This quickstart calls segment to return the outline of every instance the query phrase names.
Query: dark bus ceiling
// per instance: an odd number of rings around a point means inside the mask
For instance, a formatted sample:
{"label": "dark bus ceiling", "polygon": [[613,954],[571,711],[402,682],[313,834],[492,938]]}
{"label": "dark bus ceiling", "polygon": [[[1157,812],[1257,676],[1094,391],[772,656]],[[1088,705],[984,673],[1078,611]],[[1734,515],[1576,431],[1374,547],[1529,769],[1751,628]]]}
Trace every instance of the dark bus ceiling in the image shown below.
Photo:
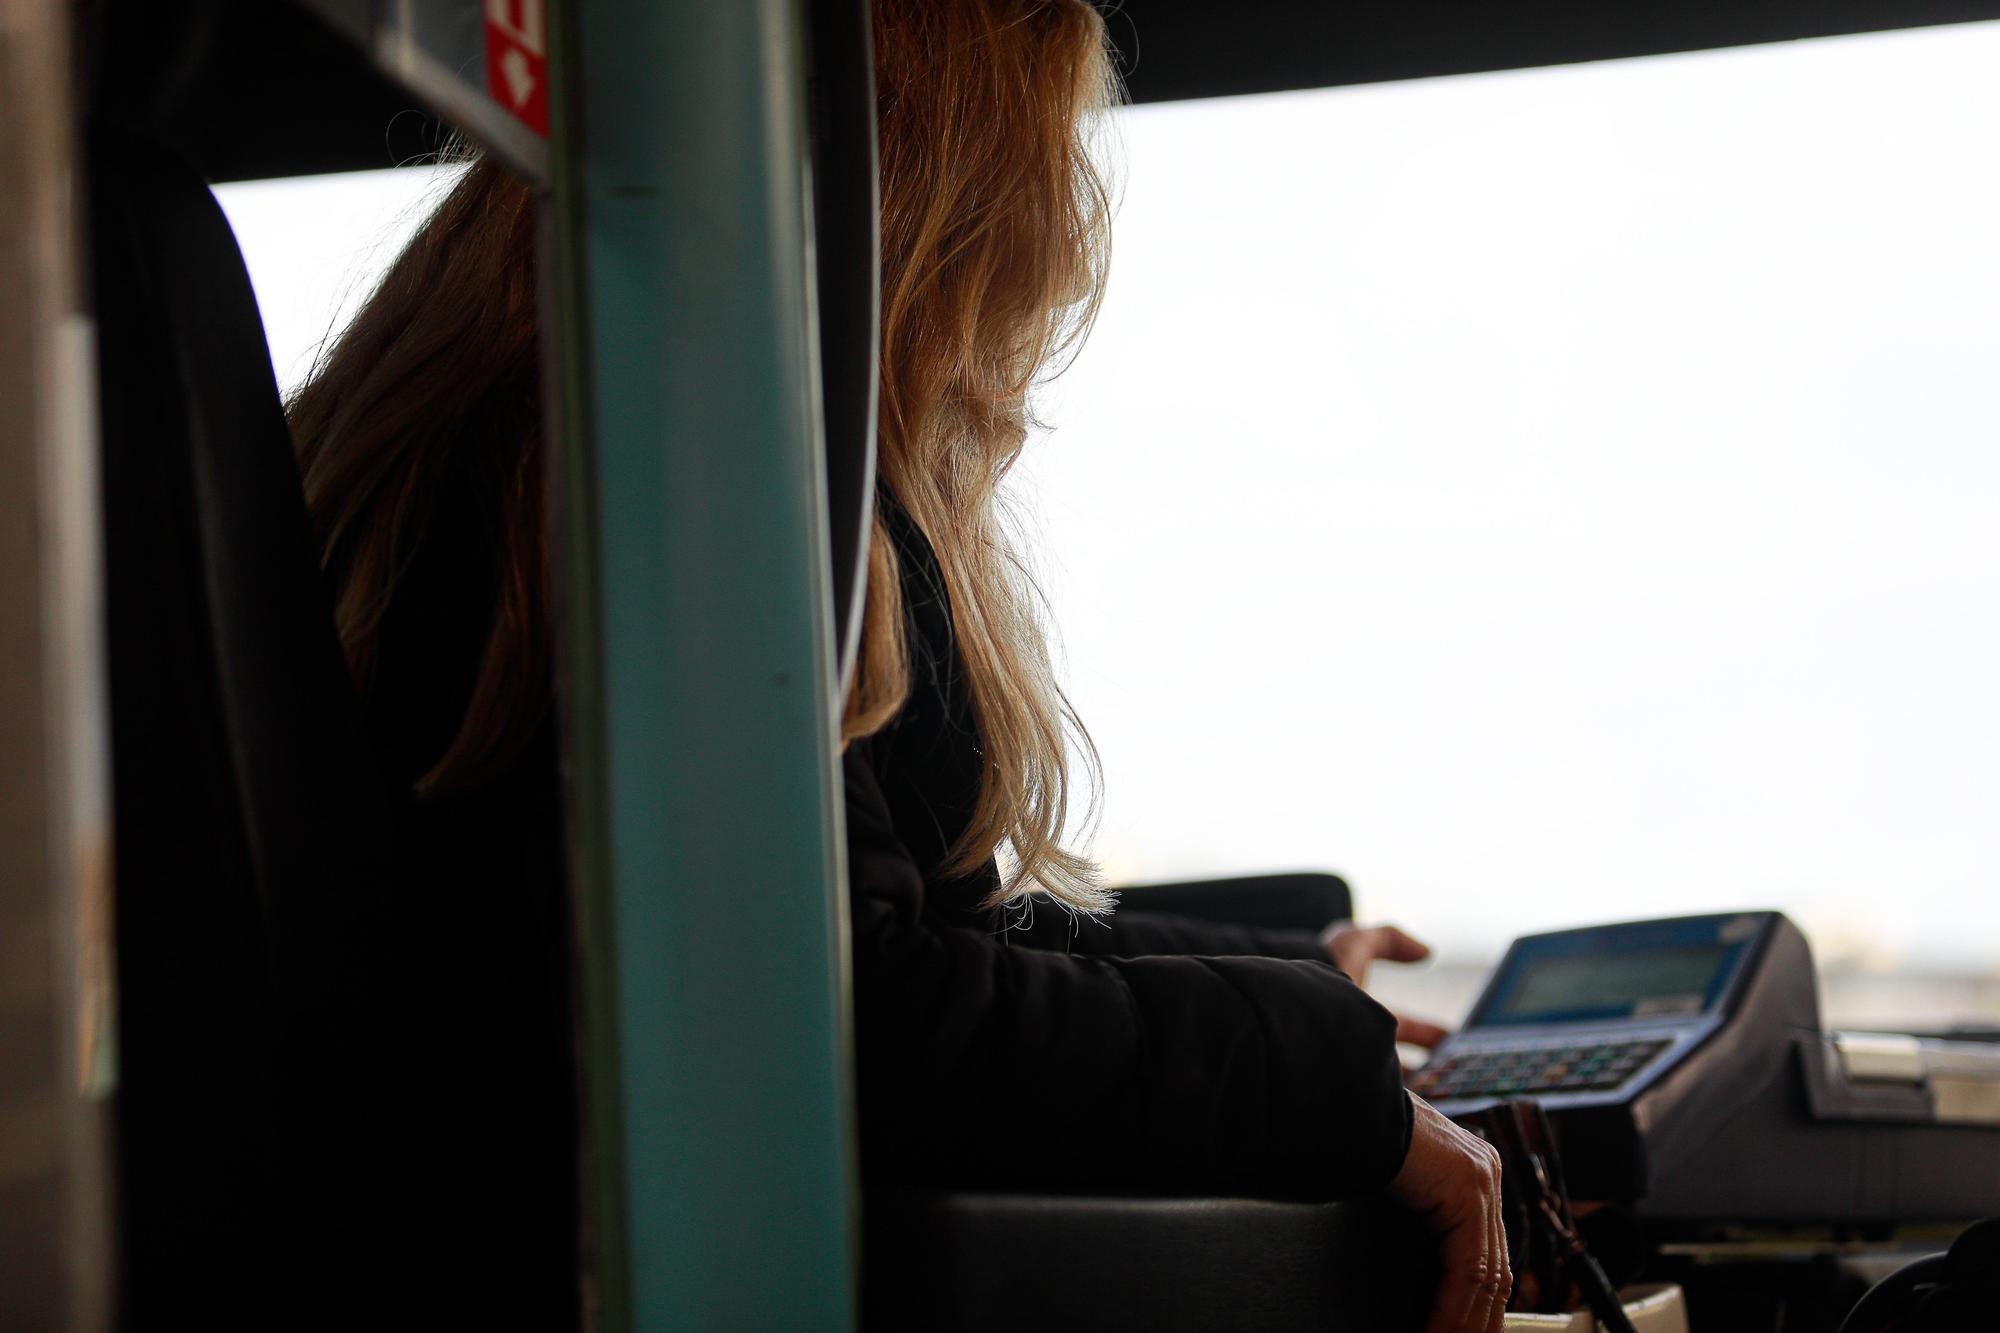
{"label": "dark bus ceiling", "polygon": [[[1643,5],[1576,0],[1101,0],[1134,101],[1146,102],[1264,92],[1547,65],[2000,18],[2000,0],[1739,0]],[[215,180],[243,179],[390,166],[420,158],[439,147],[441,128],[410,95],[375,73],[355,48],[287,0],[86,0],[86,48],[97,106],[169,136]],[[365,13],[368,0],[344,0],[346,6]]]}
{"label": "dark bus ceiling", "polygon": [[1707,3],[1619,3],[1614,0],[1367,0],[1357,3],[1293,0],[1126,0],[1105,7],[1135,101],[1159,101],[1299,89],[1531,67],[2000,18],[2000,0],[1711,0]]}

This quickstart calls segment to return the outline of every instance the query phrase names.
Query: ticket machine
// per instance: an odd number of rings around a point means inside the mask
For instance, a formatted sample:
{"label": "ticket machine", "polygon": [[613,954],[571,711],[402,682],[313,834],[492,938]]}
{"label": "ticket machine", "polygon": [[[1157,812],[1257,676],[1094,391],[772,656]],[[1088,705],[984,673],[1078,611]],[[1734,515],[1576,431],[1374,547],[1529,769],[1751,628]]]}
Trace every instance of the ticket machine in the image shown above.
{"label": "ticket machine", "polygon": [[1749,911],[1597,926],[1522,937],[1509,948],[1464,1025],[1414,1077],[1413,1088],[1448,1114],[1464,1113],[1501,1098],[1529,1096],[1541,1101],[1555,1125],[1575,1197],[1628,1203],[1659,1232],[1745,1224],[1866,1226],[1963,1221],[2000,1213],[2000,1043],[1823,1030],[1810,951],[1798,928],[1776,911]]}

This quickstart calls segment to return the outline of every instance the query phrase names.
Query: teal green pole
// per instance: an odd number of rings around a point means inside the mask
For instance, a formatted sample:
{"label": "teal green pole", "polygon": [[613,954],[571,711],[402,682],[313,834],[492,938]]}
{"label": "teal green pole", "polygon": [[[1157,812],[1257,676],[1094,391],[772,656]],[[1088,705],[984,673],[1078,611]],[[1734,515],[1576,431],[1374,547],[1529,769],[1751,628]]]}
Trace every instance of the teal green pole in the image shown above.
{"label": "teal green pole", "polygon": [[565,671],[581,934],[590,1272],[600,1329],[843,1329],[854,1323],[854,1198],[845,987],[845,891],[825,508],[815,358],[801,0],[573,0],[552,5],[554,280],[561,401]]}

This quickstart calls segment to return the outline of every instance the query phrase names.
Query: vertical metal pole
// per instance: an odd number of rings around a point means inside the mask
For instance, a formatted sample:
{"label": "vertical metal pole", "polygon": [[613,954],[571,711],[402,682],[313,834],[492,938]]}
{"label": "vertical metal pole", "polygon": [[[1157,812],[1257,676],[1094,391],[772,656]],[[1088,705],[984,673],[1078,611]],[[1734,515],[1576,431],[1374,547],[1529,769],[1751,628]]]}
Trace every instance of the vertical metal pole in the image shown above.
{"label": "vertical metal pole", "polygon": [[800,0],[575,0],[551,6],[556,306],[564,384],[565,586],[573,825],[583,911],[586,1073],[599,1328],[848,1328],[854,1309],[850,1111],[845,1075],[843,844],[837,782],[837,725],[814,330]]}
{"label": "vertical metal pole", "polygon": [[0,526],[0,978],[0,1271],[0,1322],[10,1329],[99,1329],[111,1325],[113,1256],[105,1111],[114,1078],[108,812],[91,348],[79,298],[67,30],[72,7],[49,0],[0,0],[0,405],[0,490],[9,511]]}

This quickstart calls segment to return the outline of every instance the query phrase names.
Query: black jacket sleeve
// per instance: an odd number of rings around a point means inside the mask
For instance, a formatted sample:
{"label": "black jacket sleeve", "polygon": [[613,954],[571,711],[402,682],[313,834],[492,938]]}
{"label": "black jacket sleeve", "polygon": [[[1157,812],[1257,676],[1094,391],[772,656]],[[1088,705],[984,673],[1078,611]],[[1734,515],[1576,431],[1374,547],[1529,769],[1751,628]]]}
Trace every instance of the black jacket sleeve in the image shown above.
{"label": "black jacket sleeve", "polygon": [[927,910],[924,877],[897,835],[864,746],[853,746],[845,759],[863,1173],[872,1181],[959,1187],[1083,1189],[1327,1199],[1378,1189],[1394,1175],[1407,1151],[1411,1111],[1394,1051],[1394,1019],[1324,960],[1253,957],[1071,955],[1006,945],[995,935]]}
{"label": "black jacket sleeve", "polygon": [[1007,927],[1008,941],[1016,945],[1068,953],[1131,957],[1157,955],[1254,956],[1303,960],[1327,959],[1314,931],[1270,929],[1215,921],[1182,915],[1123,908],[1097,919],[1069,912],[1057,906],[1043,905],[1015,912]]}

